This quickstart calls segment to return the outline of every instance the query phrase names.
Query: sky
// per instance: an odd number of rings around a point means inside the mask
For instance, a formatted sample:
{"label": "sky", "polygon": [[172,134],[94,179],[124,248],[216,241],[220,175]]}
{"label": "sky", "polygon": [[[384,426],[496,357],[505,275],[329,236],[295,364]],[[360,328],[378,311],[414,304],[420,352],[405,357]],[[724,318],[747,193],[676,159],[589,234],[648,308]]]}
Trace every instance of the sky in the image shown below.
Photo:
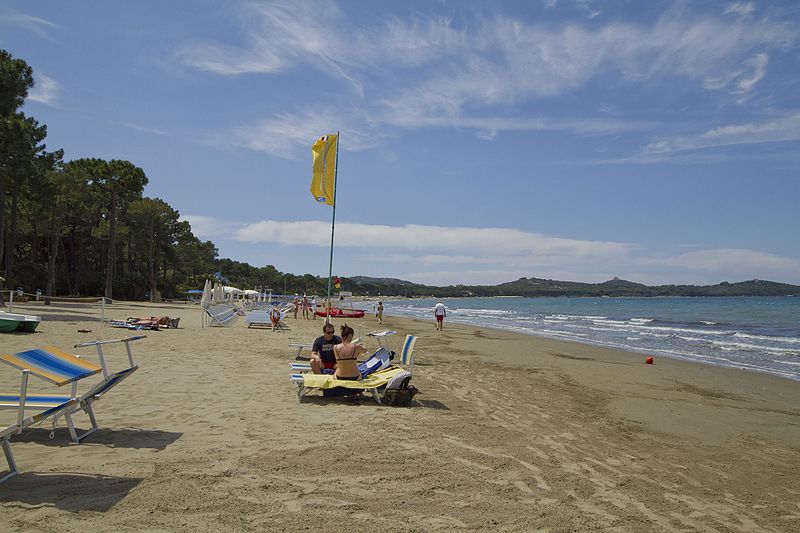
{"label": "sky", "polygon": [[196,236],[215,242],[221,256],[297,274],[328,275],[332,208],[315,202],[310,192],[312,143],[321,135],[340,132],[333,275],[391,277],[429,284],[494,284],[526,277],[598,282],[617,277],[647,284],[735,282],[755,278],[800,284],[800,2],[758,1],[525,0],[521,1],[285,1],[160,0],[0,1],[0,46],[33,67],[35,83],[23,110],[48,126],[48,149],[64,148],[66,160],[88,157],[126,159],[141,167],[150,179],[144,194],[163,199],[189,221]]}

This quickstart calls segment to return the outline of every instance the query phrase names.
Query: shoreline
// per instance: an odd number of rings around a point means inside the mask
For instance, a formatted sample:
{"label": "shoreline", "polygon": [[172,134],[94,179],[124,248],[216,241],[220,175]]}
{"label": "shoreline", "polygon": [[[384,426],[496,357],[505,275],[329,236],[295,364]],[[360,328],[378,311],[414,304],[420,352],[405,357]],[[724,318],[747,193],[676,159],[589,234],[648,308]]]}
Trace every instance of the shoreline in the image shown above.
{"label": "shoreline", "polygon": [[[62,422],[51,441],[49,424],[12,439],[12,447],[22,474],[0,485],[0,529],[11,531],[36,529],[69,531],[151,529],[184,531],[316,529],[341,532],[362,529],[448,531],[453,529],[518,531],[615,529],[626,530],[714,529],[785,530],[800,522],[796,483],[800,476],[800,389],[795,382],[769,375],[662,358],[647,366],[642,357],[618,350],[448,322],[436,333],[433,321],[386,316],[381,327],[373,317],[348,321],[370,352],[377,346],[365,333],[386,328],[399,332],[390,341],[396,351],[406,332],[418,335],[412,383],[421,390],[410,408],[394,408],[367,401],[352,405],[314,393],[298,404],[289,375],[296,351],[288,344],[314,340],[324,321],[287,318],[288,332],[245,327],[242,318],[230,328],[200,328],[200,306],[116,302],[106,309],[106,317],[165,315],[181,317],[179,329],[153,332],[132,347],[139,369],[94,406],[101,429],[79,445],[70,445]],[[99,325],[99,310],[86,305],[47,309],[20,305],[19,312],[44,315],[39,333],[1,335],[4,354],[50,344],[93,360],[94,350],[72,350],[73,344],[95,339],[113,339],[141,333]],[[19,376],[5,365],[0,366],[0,390],[19,386]],[[123,350],[106,352],[112,369],[126,360]],[[1,420],[7,423],[14,412],[0,411]],[[77,426],[86,428],[86,417],[77,417]]]}
{"label": "shoreline", "polygon": [[[665,357],[674,360],[711,367],[764,374],[777,378],[800,383],[800,376],[789,376],[767,369],[738,367],[734,365],[724,365],[713,362],[683,357],[667,350],[653,349],[639,350],[629,347],[610,344],[604,344],[597,341],[561,338],[554,336],[550,336],[532,331],[518,331],[497,326],[487,326],[465,322],[450,320],[449,324],[456,324],[476,328],[482,328],[545,339],[567,343],[573,343],[587,346],[619,351],[632,354],[640,354],[644,357],[651,354]],[[397,317],[424,322],[424,319],[408,317]]]}

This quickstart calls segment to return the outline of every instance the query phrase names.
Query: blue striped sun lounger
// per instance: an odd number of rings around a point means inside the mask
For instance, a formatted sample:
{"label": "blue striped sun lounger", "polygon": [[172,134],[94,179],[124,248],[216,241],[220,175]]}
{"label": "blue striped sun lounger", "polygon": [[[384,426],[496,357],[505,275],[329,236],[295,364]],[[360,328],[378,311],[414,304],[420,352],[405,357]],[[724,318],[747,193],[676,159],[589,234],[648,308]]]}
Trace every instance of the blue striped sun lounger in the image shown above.
{"label": "blue striped sun lounger", "polygon": [[[98,429],[92,405],[113,387],[138,369],[133,360],[130,343],[145,338],[145,336],[135,336],[119,340],[90,342],[76,345],[75,348],[92,346],[96,348],[100,362],[99,366],[51,346],[19,352],[13,355],[0,355],[0,361],[21,370],[21,382],[19,393],[0,393],[0,409],[17,409],[17,423],[2,431],[2,446],[11,472],[0,481],[7,479],[17,472],[9,442],[11,435],[20,433],[25,428],[52,416],[54,429],[60,416],[64,416],[73,441],[77,443]],[[125,343],[129,367],[114,373],[109,372],[102,346],[115,343]],[[28,394],[28,382],[31,375],[60,386],[71,384],[71,394]],[[72,420],[72,415],[83,410],[91,420],[91,429],[79,435]],[[79,396],[77,392],[78,381],[102,372],[104,378]],[[42,411],[36,415],[25,417],[28,411]]]}
{"label": "blue striped sun lounger", "polygon": [[51,417],[55,420],[59,416],[65,413],[77,403],[77,399],[66,399],[66,400],[51,407],[43,411],[28,417],[21,416],[17,422],[6,428],[0,431],[0,447],[2,447],[8,466],[8,472],[0,478],[0,484],[19,473],[10,445],[10,438],[15,434],[20,434],[25,429],[29,427],[40,423]]}

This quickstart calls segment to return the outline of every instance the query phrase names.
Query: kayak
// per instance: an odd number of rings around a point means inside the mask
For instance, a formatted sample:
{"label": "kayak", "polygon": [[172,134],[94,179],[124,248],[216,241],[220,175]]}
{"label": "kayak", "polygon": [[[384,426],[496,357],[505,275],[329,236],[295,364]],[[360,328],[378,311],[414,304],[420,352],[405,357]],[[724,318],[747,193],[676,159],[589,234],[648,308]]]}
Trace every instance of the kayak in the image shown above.
{"label": "kayak", "polygon": [[[330,316],[336,318],[362,318],[365,314],[365,310],[352,309],[330,308]],[[328,312],[323,309],[318,309],[315,314],[320,317],[324,317],[328,316]]]}

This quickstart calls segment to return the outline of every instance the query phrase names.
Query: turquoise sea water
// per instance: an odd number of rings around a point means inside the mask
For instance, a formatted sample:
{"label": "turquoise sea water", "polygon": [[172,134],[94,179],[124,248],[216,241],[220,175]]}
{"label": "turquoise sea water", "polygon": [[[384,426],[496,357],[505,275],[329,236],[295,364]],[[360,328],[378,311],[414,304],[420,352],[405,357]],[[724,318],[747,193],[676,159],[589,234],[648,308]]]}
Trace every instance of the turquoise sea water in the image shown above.
{"label": "turquoise sea water", "polygon": [[[645,354],[656,354],[722,366],[762,371],[800,381],[800,298],[793,297],[677,298],[452,298],[440,300],[448,307],[447,321],[503,329],[528,334],[613,347]],[[385,314],[433,320],[434,299],[385,301]]]}

